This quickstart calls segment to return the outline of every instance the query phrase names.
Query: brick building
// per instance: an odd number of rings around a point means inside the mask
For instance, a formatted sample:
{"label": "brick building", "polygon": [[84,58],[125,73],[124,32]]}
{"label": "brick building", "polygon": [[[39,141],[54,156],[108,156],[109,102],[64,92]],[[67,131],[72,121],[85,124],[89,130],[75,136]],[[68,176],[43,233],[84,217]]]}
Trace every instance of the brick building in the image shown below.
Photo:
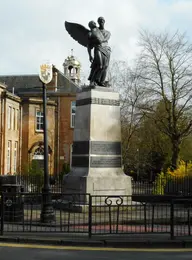
{"label": "brick building", "polygon": [[[24,171],[30,164],[33,160],[38,162],[41,166],[44,157],[43,134],[43,117],[42,86],[38,75],[12,75],[0,76],[0,104],[0,111],[1,115],[0,122],[1,129],[0,150],[0,158],[1,165],[0,170],[0,174],[12,174]],[[53,72],[53,81],[47,85],[47,110],[49,165],[49,172],[52,174],[57,174],[61,172],[64,162],[70,164],[72,148],[75,111],[75,107],[76,93],[81,90],[79,86],[80,80],[80,64],[72,54],[67,58],[63,64],[64,70],[64,74],[54,67]]]}
{"label": "brick building", "polygon": [[21,116],[22,111],[21,106],[21,101],[20,97],[16,96],[11,93],[7,91],[7,85],[0,83],[0,129],[1,127],[0,134],[0,174],[16,172],[20,164],[21,156],[21,142],[22,144],[21,135],[22,135],[21,130]]}

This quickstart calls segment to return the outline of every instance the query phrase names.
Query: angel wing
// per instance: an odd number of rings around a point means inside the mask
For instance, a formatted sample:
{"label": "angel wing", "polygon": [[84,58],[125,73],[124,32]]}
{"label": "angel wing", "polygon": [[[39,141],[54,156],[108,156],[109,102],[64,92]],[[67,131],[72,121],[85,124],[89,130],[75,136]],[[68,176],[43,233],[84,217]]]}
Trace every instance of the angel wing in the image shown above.
{"label": "angel wing", "polygon": [[88,34],[90,31],[88,29],[81,25],[76,23],[73,23],[65,21],[65,27],[70,36],[80,44],[84,46],[85,47],[87,47],[88,43]]}

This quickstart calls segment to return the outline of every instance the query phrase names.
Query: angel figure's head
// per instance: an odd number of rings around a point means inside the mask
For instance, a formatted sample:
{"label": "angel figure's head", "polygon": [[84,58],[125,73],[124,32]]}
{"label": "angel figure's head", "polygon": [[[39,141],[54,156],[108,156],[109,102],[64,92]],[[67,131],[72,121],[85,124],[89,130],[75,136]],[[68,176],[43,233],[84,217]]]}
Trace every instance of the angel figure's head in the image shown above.
{"label": "angel figure's head", "polygon": [[88,24],[88,25],[91,30],[96,28],[97,27],[95,22],[94,21],[90,21]]}
{"label": "angel figure's head", "polygon": [[98,21],[99,27],[100,29],[104,29],[105,19],[103,17],[99,17],[97,21]]}

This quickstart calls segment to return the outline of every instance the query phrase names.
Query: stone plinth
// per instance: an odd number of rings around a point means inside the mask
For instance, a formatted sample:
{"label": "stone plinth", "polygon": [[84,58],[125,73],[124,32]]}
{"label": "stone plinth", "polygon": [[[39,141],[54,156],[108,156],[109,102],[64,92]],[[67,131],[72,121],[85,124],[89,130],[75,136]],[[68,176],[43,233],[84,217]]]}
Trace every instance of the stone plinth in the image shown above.
{"label": "stone plinth", "polygon": [[89,193],[92,195],[131,195],[131,178],[125,175],[122,169],[121,138],[120,104],[119,94],[107,88],[96,87],[95,89],[87,89],[77,94],[76,107],[76,112],[72,161],[72,171],[64,178],[63,189],[63,193]]}

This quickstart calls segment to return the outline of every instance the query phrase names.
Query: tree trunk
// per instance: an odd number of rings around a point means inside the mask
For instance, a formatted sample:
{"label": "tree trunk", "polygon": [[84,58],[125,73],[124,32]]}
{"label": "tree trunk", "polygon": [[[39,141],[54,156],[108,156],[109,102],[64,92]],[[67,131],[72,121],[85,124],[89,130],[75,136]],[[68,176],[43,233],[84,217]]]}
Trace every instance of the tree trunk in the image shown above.
{"label": "tree trunk", "polygon": [[178,165],[179,156],[180,150],[180,142],[181,144],[180,140],[178,140],[174,138],[175,139],[170,140],[172,141],[172,152],[171,165],[173,170],[176,169],[177,169]]}

